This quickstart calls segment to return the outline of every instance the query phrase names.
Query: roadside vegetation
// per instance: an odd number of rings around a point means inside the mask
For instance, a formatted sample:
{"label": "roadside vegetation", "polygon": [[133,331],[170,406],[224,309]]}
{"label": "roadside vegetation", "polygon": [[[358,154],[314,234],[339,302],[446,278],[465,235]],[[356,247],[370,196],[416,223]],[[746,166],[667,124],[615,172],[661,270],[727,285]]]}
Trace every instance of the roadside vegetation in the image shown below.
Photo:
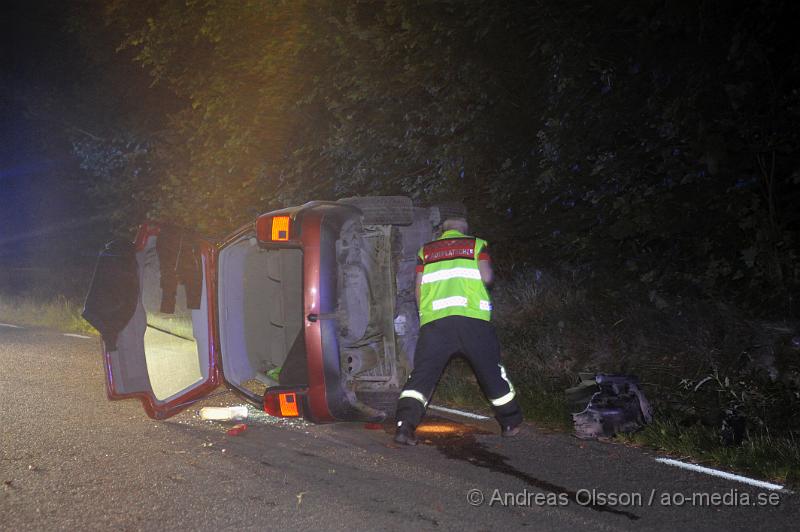
{"label": "roadside vegetation", "polygon": [[[527,419],[544,428],[572,431],[571,415],[563,391],[577,382],[578,372],[637,374],[645,394],[655,409],[654,422],[638,433],[618,436],[617,441],[653,448],[690,461],[725,467],[790,485],[800,484],[800,443],[796,436],[800,423],[800,346],[796,346],[796,324],[748,320],[726,305],[710,302],[650,302],[646,297],[639,301],[627,295],[616,298],[608,291],[597,293],[582,287],[582,283],[558,281],[538,269],[513,274],[501,281],[495,292],[496,324],[503,346],[505,363],[516,386]],[[492,414],[467,363],[459,359],[450,364],[437,390],[435,400]],[[742,432],[737,436],[731,434],[731,425],[737,423]]]}
{"label": "roadside vegetation", "polygon": [[793,434],[774,435],[766,428],[755,427],[748,430],[747,438],[739,445],[721,445],[720,440],[720,433],[717,428],[698,424],[683,426],[672,420],[656,419],[653,424],[634,434],[619,436],[617,440],[630,444],[657,449],[668,453],[678,458],[707,465],[720,466],[796,488],[800,485],[800,443]]}
{"label": "roadside vegetation", "polygon": [[64,332],[90,333],[94,335],[95,331],[81,316],[82,303],[69,299],[63,295],[47,298],[38,298],[34,296],[0,296],[0,321],[12,324],[26,326],[39,326],[51,328]]}
{"label": "roadside vegetation", "polygon": [[71,332],[96,334],[95,330],[80,315],[91,269],[88,264],[80,267],[72,266],[61,269],[54,269],[43,267],[33,267],[23,268],[0,265],[0,322],[24,326],[38,326],[51,328],[64,332]]}

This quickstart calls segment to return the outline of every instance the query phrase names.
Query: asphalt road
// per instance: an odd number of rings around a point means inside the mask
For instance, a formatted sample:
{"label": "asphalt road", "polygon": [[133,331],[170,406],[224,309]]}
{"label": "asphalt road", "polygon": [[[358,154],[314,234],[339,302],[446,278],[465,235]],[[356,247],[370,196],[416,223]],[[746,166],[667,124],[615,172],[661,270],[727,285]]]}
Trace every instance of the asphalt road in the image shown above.
{"label": "asphalt road", "polygon": [[[137,401],[106,401],[98,340],[68,337],[44,329],[14,329],[0,326],[0,444],[0,530],[378,530],[629,530],[794,530],[800,514],[797,495],[770,491],[659,464],[652,453],[615,444],[579,441],[568,435],[544,432],[529,426],[519,439],[501,440],[492,424],[474,427],[431,418],[427,441],[414,448],[398,448],[391,443],[389,426],[373,431],[354,423],[316,425],[270,418],[254,410],[247,430],[236,437],[226,434],[229,424],[199,420],[196,406],[163,423],[148,419]],[[204,404],[240,404],[231,393],[209,399]],[[742,501],[759,502],[759,495],[766,506],[743,506]]]}

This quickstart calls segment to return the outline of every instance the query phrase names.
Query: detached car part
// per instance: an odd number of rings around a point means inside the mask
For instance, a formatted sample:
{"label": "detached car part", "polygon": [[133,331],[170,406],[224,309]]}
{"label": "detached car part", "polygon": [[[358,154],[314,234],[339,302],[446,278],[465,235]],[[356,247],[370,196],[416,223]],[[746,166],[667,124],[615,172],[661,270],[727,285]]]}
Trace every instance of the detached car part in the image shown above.
{"label": "detached car part", "polygon": [[582,375],[580,384],[566,391],[567,400],[580,411],[572,414],[575,436],[582,439],[594,439],[600,437],[611,437],[618,433],[625,433],[637,431],[652,420],[652,410],[649,403],[640,389],[638,378],[631,375],[616,375],[598,374],[592,378]]}

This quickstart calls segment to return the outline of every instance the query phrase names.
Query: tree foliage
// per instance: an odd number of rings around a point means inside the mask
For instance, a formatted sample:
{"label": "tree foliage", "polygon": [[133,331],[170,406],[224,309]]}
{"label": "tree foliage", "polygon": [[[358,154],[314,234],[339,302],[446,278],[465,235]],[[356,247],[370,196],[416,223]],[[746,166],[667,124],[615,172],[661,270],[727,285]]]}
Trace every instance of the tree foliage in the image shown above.
{"label": "tree foliage", "polygon": [[140,107],[136,113],[158,115],[164,127],[156,134],[143,129],[118,133],[112,143],[76,146],[102,183],[99,194],[122,190],[156,217],[192,224],[212,233],[224,231],[271,207],[356,194],[406,193],[422,201],[459,198],[469,205],[475,227],[516,254],[515,261],[552,262],[579,276],[593,277],[616,286],[643,285],[656,305],[668,305],[677,294],[740,295],[753,305],[790,301],[800,282],[797,262],[800,119],[800,61],[790,21],[797,20],[798,7],[781,1],[691,3],[619,0],[595,3],[544,0],[497,2],[398,0],[340,2],[336,0],[108,0],[97,3],[120,49],[148,72],[155,87],[170,94],[177,105]]}

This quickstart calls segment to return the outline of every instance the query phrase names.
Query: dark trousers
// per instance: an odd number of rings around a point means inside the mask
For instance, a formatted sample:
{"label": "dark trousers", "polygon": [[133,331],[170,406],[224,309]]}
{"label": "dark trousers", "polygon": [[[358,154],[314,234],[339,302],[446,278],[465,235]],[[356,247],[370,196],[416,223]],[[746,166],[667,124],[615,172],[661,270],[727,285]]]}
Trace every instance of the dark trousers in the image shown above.
{"label": "dark trousers", "polygon": [[493,326],[487,321],[460,316],[450,316],[425,324],[421,329],[415,353],[415,365],[398,402],[396,416],[397,421],[415,429],[423,418],[427,404],[446,366],[453,355],[461,354],[468,360],[486,397],[492,402],[497,420],[503,427],[516,425],[522,421],[522,415],[511,384],[500,361],[500,346]]}

